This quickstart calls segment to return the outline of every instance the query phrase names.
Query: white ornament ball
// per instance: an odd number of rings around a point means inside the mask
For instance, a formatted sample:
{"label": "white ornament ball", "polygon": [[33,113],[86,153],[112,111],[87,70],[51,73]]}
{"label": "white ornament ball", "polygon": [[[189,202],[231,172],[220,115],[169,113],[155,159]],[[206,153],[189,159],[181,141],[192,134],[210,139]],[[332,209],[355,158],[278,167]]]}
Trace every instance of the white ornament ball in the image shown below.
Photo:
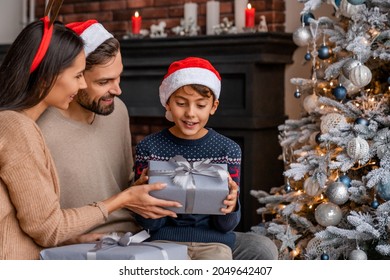
{"label": "white ornament ball", "polygon": [[306,96],[303,102],[303,106],[304,108],[309,114],[314,112],[318,106],[318,97],[317,95],[313,93],[313,94]]}
{"label": "white ornament ball", "polygon": [[319,194],[321,190],[320,187],[319,183],[312,178],[313,177],[309,177],[305,180],[304,185],[304,190],[306,194],[313,197]]}
{"label": "white ornament ball", "polygon": [[351,70],[357,66],[361,65],[360,61],[356,60],[352,58],[349,58],[344,64],[342,68],[342,72],[344,76],[348,78],[351,72]]}
{"label": "white ornament ball", "polygon": [[330,226],[335,226],[340,223],[340,222],[342,218],[342,212],[339,206],[333,203],[329,202],[324,202],[317,206],[315,210],[315,219],[317,223],[325,227]]}
{"label": "white ornament ball", "polygon": [[349,197],[348,190],[346,186],[341,182],[334,182],[328,186],[325,193],[327,196],[330,202],[334,203],[338,205],[341,205],[348,201]]}
{"label": "white ornament ball", "polygon": [[369,146],[368,142],[364,139],[357,137],[349,141],[347,145],[347,153],[350,157],[356,161],[361,160],[365,158],[369,155]]}
{"label": "white ornament ball", "polygon": [[354,15],[358,14],[366,8],[365,4],[358,5],[354,5],[350,4],[347,0],[341,0],[340,6],[339,9],[340,13],[344,16],[350,18]]}
{"label": "white ornament ball", "polygon": [[322,134],[328,133],[331,129],[335,129],[340,125],[348,124],[347,123],[345,116],[342,115],[337,113],[330,113],[321,117],[321,124],[320,126]]}
{"label": "white ornament ball", "polygon": [[361,88],[367,85],[371,82],[372,76],[371,70],[366,66],[364,65],[359,65],[352,69],[349,76],[349,80],[356,86],[360,88]]}
{"label": "white ornament ball", "polygon": [[293,33],[293,40],[295,44],[301,47],[309,45],[312,39],[312,36],[310,31],[308,27],[303,26],[299,28]]}
{"label": "white ornament ball", "polygon": [[359,249],[354,249],[356,250],[351,251],[349,255],[349,260],[367,260],[367,255],[364,251]]}

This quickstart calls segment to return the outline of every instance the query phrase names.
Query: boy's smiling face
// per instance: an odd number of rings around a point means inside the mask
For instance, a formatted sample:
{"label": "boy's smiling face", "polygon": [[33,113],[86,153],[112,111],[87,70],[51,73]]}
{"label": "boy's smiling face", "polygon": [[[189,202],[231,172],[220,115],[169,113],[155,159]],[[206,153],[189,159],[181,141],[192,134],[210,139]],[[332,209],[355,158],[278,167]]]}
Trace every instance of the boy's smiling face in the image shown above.
{"label": "boy's smiling face", "polygon": [[218,107],[219,101],[214,99],[212,92],[206,96],[199,93],[190,86],[183,86],[174,92],[170,97],[165,108],[171,112],[173,120],[175,124],[170,130],[175,136],[184,139],[198,139],[204,136],[207,132],[204,126],[208,123],[209,116],[214,114]]}

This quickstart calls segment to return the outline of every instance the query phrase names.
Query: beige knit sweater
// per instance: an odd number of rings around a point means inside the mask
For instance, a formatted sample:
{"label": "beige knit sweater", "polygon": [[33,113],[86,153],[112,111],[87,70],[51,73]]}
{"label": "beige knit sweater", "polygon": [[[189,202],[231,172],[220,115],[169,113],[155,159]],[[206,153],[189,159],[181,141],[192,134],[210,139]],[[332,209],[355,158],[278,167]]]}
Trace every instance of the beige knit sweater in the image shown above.
{"label": "beige knit sweater", "polygon": [[60,209],[59,196],[59,185],[55,167],[50,154],[40,130],[34,121],[22,114],[12,111],[0,111],[0,259],[38,259],[40,250],[44,247],[50,247],[55,246],[68,239],[84,232],[107,219],[107,211],[101,203],[98,207],[90,206],[68,209]]}

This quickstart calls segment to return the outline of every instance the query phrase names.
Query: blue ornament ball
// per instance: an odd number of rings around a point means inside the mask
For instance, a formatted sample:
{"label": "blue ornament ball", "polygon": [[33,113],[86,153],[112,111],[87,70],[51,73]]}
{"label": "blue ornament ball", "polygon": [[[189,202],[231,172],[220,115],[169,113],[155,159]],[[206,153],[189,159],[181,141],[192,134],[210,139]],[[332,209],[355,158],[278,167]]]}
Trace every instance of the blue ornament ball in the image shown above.
{"label": "blue ornament ball", "polygon": [[330,258],[328,254],[324,253],[322,254],[321,255],[321,260],[329,260]]}
{"label": "blue ornament ball", "polygon": [[386,201],[390,200],[390,182],[389,182],[385,184],[382,182],[380,182],[377,186],[377,193],[379,197]]}
{"label": "blue ornament ball", "polygon": [[310,52],[307,52],[304,57],[306,61],[310,61],[311,60],[311,56]]}
{"label": "blue ornament ball", "polygon": [[335,4],[339,7],[342,0],[335,0]]}
{"label": "blue ornament ball", "polygon": [[322,45],[318,50],[318,56],[319,58],[325,60],[323,59],[328,59],[331,55],[331,53],[329,47],[325,45]]}
{"label": "blue ornament ball", "polygon": [[342,100],[346,97],[347,93],[347,89],[344,86],[340,85],[336,87],[332,90],[332,93],[335,97],[337,100]]}
{"label": "blue ornament ball", "polygon": [[294,97],[296,98],[300,98],[301,96],[301,92],[298,90],[297,89],[294,93]]}
{"label": "blue ornament ball", "polygon": [[347,2],[353,5],[360,5],[365,3],[367,1],[365,0],[347,0]]}
{"label": "blue ornament ball", "polygon": [[355,120],[355,124],[366,125],[364,126],[369,126],[369,120],[368,120],[364,118],[360,117]]}
{"label": "blue ornament ball", "polygon": [[379,203],[376,199],[371,202],[371,207],[375,209],[377,209],[379,205]]}
{"label": "blue ornament ball", "polygon": [[310,12],[306,12],[308,13],[303,13],[305,14],[301,15],[301,22],[305,24],[306,26],[310,25],[309,21],[310,17],[311,19],[315,19],[314,15]]}
{"label": "blue ornament ball", "polygon": [[339,177],[339,181],[342,183],[348,188],[351,186],[351,180],[347,175],[343,175]]}
{"label": "blue ornament ball", "polygon": [[387,83],[390,84],[390,77],[387,78]]}
{"label": "blue ornament ball", "polygon": [[284,189],[286,192],[287,193],[291,192],[292,189],[290,184],[288,183],[287,183],[284,188]]}

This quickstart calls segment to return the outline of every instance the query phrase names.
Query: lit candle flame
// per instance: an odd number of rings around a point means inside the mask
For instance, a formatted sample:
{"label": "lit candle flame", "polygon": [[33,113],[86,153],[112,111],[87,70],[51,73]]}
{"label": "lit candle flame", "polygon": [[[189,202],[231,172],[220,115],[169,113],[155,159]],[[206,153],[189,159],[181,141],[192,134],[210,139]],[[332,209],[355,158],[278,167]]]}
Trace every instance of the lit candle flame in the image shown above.
{"label": "lit candle flame", "polygon": [[250,3],[248,3],[247,6],[248,9],[251,9],[252,8]]}
{"label": "lit candle flame", "polygon": [[134,15],[136,16],[134,17],[139,17],[139,12],[137,10]]}

